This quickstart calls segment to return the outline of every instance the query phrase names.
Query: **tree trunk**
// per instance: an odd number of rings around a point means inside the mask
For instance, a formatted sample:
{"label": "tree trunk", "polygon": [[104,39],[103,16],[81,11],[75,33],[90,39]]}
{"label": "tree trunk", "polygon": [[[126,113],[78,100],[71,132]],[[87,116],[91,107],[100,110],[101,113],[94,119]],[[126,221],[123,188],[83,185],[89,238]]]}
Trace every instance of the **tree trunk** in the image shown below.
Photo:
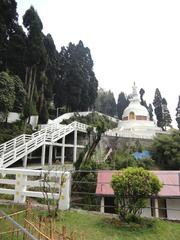
{"label": "tree trunk", "polygon": [[27,85],[28,79],[29,67],[26,67],[25,81],[25,88]]}
{"label": "tree trunk", "polygon": [[30,101],[32,101],[33,96],[34,92],[34,89],[36,81],[37,68],[38,67],[34,66],[34,70],[33,79],[31,91],[30,97]]}
{"label": "tree trunk", "polygon": [[32,76],[33,66],[31,66],[30,69],[29,77],[28,86],[28,90],[27,97],[29,101],[30,98],[31,91],[32,81]]}

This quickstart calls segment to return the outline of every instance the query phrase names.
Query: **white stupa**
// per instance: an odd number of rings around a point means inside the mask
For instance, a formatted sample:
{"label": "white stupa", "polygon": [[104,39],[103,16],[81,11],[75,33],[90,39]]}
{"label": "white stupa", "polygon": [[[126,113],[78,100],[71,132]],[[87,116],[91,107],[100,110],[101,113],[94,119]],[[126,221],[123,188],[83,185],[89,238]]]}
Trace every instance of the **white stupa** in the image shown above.
{"label": "white stupa", "polygon": [[143,106],[140,104],[140,100],[138,96],[136,84],[135,86],[135,82],[133,86],[133,91],[131,95],[130,102],[128,106],[124,111],[123,113],[122,120],[119,120],[118,127],[107,132],[106,131],[107,135],[110,135],[122,137],[128,137],[137,138],[152,139],[157,133],[161,133],[162,132],[161,128],[157,127],[155,123],[152,121],[150,121],[149,114],[148,110]]}

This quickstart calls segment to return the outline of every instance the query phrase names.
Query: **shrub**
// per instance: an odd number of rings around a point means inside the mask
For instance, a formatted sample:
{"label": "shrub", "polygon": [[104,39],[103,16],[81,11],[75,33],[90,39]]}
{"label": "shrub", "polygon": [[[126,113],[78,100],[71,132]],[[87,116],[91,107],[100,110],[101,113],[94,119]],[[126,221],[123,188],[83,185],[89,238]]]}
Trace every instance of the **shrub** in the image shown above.
{"label": "shrub", "polygon": [[130,167],[128,168],[118,172],[113,175],[111,184],[114,191],[117,203],[119,207],[118,211],[119,211],[119,218],[125,221],[136,221],[140,215],[142,211],[143,210],[141,209],[145,207],[146,199],[157,194],[160,190],[162,186],[162,185],[157,177],[153,174],[147,171],[142,168],[136,168]]}

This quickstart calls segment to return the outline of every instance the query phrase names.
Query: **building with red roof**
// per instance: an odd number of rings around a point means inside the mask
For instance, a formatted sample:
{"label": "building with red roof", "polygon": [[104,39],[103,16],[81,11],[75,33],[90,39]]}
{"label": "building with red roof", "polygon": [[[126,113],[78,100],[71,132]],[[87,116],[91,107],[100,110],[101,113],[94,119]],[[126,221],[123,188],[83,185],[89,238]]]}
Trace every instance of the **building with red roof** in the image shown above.
{"label": "building with red roof", "polygon": [[[148,217],[154,217],[152,216],[176,220],[180,220],[180,171],[152,171],[159,179],[162,182],[163,186],[156,199],[152,198],[147,200],[147,207],[143,210],[142,215]],[[115,212],[114,196],[114,192],[111,186],[111,182],[112,176],[116,171],[103,170],[99,171],[97,176],[96,195],[101,196],[101,212]]]}

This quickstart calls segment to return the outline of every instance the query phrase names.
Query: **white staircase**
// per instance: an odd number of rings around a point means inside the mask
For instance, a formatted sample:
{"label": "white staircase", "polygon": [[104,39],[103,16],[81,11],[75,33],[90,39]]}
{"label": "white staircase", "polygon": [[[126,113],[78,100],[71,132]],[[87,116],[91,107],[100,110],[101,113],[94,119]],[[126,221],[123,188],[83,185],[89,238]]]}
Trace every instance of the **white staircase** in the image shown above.
{"label": "white staircase", "polygon": [[85,132],[88,126],[84,124],[76,122],[74,122],[68,125],[63,126],[56,123],[52,124],[48,124],[47,127],[30,135],[23,134],[5,143],[0,145],[0,168],[5,168],[10,166],[14,163],[23,158],[40,147],[46,144],[55,142],[72,132],[76,130],[78,131]]}

